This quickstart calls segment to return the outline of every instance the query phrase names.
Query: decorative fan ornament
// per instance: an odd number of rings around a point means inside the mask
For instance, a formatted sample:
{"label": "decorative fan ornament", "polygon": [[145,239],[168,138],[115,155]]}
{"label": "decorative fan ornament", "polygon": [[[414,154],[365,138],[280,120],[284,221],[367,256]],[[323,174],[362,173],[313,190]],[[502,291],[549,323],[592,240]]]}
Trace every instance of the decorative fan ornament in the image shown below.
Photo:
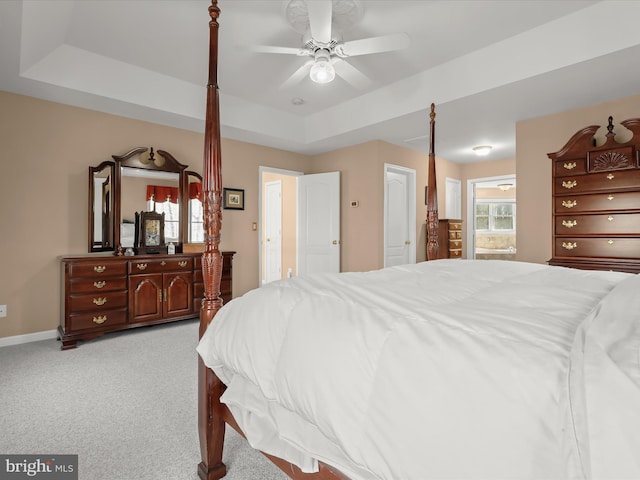
{"label": "decorative fan ornament", "polygon": [[358,0],[290,0],[284,11],[285,17],[294,30],[303,35],[303,46],[299,48],[276,46],[254,46],[253,51],[261,53],[292,54],[311,58],[290,76],[281,87],[285,89],[298,83],[308,76],[316,83],[329,83],[338,75],[354,87],[363,88],[370,84],[370,79],[344,59],[355,56],[399,50],[408,47],[410,40],[406,33],[401,33],[344,42],[341,33],[352,27],[362,19],[363,9]]}

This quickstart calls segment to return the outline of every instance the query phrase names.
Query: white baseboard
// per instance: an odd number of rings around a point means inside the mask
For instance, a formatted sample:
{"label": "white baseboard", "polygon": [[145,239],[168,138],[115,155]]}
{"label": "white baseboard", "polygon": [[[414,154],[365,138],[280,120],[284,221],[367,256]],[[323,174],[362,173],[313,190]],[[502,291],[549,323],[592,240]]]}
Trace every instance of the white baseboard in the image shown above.
{"label": "white baseboard", "polygon": [[8,337],[0,338],[0,347],[22,344],[38,341],[44,340],[55,339],[58,335],[58,331],[55,329],[51,330],[45,331],[28,334],[19,335]]}

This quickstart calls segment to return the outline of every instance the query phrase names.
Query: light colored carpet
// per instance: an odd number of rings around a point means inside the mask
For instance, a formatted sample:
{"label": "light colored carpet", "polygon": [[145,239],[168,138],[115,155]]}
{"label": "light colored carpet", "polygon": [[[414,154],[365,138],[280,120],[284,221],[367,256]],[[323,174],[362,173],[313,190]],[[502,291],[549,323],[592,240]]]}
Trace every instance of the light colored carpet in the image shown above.
{"label": "light colored carpet", "polygon": [[[133,330],[109,335],[87,342],[80,342],[77,349],[61,351],[59,341],[49,340],[0,348],[0,454],[79,454],[79,480],[184,480],[197,478],[196,469],[200,460],[197,425],[197,320]],[[258,452],[250,448],[244,439],[228,428],[223,459],[228,469],[226,480],[282,480],[288,478]]]}

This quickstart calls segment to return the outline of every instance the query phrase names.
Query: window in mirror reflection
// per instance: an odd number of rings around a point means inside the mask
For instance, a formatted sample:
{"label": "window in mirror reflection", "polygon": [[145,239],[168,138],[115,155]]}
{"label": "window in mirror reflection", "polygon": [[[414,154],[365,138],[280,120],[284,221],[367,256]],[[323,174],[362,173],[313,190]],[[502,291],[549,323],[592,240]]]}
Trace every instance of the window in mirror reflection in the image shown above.
{"label": "window in mirror reflection", "polygon": [[189,185],[189,236],[188,241],[191,243],[200,243],[204,242],[203,210],[202,195],[202,183],[198,182],[191,182]]}
{"label": "window in mirror reflection", "polygon": [[165,243],[173,242],[178,244],[179,238],[179,189],[175,187],[151,185],[147,185],[147,210],[165,214],[165,223],[164,227]]}

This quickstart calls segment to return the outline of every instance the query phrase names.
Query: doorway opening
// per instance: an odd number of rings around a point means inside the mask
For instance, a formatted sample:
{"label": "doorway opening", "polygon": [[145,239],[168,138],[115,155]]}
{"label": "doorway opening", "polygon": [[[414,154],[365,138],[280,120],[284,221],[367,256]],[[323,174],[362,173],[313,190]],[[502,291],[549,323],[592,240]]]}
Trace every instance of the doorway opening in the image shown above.
{"label": "doorway opening", "polygon": [[467,191],[467,259],[491,259],[514,260],[516,253],[516,175],[501,176],[480,178],[468,180]]}
{"label": "doorway opening", "polygon": [[265,167],[259,167],[259,284],[263,285],[270,282],[294,276],[340,271],[340,172],[332,172],[311,174]]}

